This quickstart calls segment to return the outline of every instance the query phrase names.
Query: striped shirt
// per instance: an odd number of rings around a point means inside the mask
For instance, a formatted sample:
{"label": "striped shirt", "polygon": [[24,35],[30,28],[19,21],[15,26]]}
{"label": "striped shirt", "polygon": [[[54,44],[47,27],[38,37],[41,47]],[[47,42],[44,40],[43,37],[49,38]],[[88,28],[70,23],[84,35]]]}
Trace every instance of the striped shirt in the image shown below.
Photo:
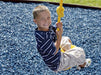
{"label": "striped shirt", "polygon": [[49,31],[38,31],[36,28],[35,33],[35,35],[37,43],[37,47],[38,51],[42,57],[44,61],[51,70],[56,71],[57,70],[59,66],[61,54],[60,51],[60,49],[57,54],[55,54],[56,50],[56,48],[54,44],[57,38],[56,37],[56,31],[55,33],[56,28],[52,26],[50,26],[49,29]]}

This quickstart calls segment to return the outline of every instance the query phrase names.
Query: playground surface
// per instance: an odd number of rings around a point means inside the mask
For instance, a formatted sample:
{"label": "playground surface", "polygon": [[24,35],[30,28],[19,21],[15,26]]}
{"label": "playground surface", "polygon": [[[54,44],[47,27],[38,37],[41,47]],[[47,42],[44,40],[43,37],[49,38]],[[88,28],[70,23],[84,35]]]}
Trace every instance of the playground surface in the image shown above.
{"label": "playground surface", "polygon": [[36,26],[33,22],[33,17],[32,12],[35,7],[39,5],[46,5],[49,9],[51,12],[52,25],[56,26],[55,25],[55,24],[57,21],[57,17],[56,8],[59,6],[47,3],[20,3],[6,2],[0,1],[0,75],[101,75],[101,10],[99,9],[89,9],[76,7],[72,7],[64,6],[65,10],[64,12],[64,16],[61,20],[63,23],[63,36],[69,36],[71,39],[73,44],[77,46],[81,47],[85,50],[86,56],[86,58],[90,58],[92,59],[92,63],[90,67],[79,70],[78,70],[74,67],[69,70],[56,73],[50,70],[45,64],[38,52],[36,48],[36,43],[34,33]]}

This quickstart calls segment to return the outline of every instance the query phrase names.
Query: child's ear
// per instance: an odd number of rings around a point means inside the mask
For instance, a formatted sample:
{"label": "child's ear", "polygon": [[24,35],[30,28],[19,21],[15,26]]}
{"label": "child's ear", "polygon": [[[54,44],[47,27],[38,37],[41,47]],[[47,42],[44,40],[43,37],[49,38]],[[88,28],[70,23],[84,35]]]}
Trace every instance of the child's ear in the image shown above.
{"label": "child's ear", "polygon": [[33,19],[34,23],[37,24],[36,19]]}

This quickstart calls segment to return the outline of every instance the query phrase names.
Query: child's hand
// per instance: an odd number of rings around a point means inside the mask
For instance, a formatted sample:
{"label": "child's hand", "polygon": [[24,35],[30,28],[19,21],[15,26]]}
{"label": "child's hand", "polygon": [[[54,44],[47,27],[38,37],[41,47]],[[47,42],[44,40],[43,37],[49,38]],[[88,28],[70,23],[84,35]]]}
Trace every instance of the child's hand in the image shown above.
{"label": "child's hand", "polygon": [[62,22],[58,22],[60,23],[56,23],[57,28],[59,28],[59,31],[56,30],[56,33],[57,37],[61,37],[63,32],[63,27]]}
{"label": "child's hand", "polygon": [[63,31],[62,24],[62,22],[58,22],[60,23],[56,23],[57,28],[59,28],[59,32],[57,29],[56,32],[57,39],[55,43],[56,48],[56,52],[55,55],[57,53],[60,47],[61,40]]}

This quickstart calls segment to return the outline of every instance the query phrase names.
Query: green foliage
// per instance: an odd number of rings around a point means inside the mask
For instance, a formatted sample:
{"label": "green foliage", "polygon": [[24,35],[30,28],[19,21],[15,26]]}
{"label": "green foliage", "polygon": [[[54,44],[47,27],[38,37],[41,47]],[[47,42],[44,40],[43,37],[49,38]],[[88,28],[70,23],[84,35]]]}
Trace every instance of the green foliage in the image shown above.
{"label": "green foliage", "polygon": [[[63,0],[64,3],[73,4],[83,5],[90,6],[101,7],[101,0]],[[60,2],[60,0],[38,0],[41,1],[45,1],[56,2]]]}

